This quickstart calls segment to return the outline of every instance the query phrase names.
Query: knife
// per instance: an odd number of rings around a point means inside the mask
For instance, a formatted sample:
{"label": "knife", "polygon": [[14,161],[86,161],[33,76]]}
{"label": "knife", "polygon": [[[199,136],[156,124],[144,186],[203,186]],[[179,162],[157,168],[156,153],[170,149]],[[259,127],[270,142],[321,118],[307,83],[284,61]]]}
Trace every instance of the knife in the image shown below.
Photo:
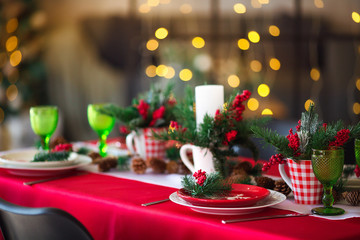
{"label": "knife", "polygon": [[74,176],[78,176],[87,174],[87,172],[79,172],[81,173],[70,174],[60,175],[55,177],[42,179],[33,181],[25,182],[23,182],[23,186],[24,185],[30,186],[35,184],[40,183],[51,181],[63,178]]}
{"label": "knife", "polygon": [[277,218],[295,217],[308,216],[311,214],[305,214],[295,213],[293,214],[276,215],[268,216],[259,217],[247,218],[234,219],[226,220],[222,220],[223,225],[224,224],[238,222],[252,221],[261,220]]}

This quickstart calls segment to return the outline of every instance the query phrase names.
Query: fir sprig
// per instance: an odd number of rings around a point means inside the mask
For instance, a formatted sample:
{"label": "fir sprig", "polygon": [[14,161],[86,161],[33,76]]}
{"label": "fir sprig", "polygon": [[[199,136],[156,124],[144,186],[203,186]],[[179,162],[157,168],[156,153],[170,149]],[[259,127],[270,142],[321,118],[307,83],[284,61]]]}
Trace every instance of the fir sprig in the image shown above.
{"label": "fir sprig", "polygon": [[70,152],[68,151],[60,151],[58,152],[40,152],[36,154],[35,155],[33,160],[31,161],[34,162],[43,162],[60,161],[67,161],[70,155]]}
{"label": "fir sprig", "polygon": [[229,182],[224,181],[221,175],[220,174],[215,172],[215,173],[208,174],[206,179],[202,186],[198,184],[192,176],[188,175],[184,176],[181,183],[185,191],[190,195],[194,197],[205,198],[211,198],[217,196],[224,196],[228,194],[232,189],[231,183]]}

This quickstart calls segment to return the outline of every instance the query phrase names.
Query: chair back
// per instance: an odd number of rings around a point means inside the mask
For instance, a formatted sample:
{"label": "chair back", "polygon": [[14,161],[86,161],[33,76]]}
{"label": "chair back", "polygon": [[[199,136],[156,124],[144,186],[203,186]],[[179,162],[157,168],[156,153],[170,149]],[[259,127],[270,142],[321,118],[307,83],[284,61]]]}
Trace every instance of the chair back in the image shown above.
{"label": "chair back", "polygon": [[62,210],[54,208],[36,208],[24,207],[13,204],[1,199],[0,200],[0,225],[3,236],[5,240],[21,240],[25,239],[48,240],[62,240],[66,239],[89,240],[93,239],[89,232],[87,230],[78,220],[68,213]]}

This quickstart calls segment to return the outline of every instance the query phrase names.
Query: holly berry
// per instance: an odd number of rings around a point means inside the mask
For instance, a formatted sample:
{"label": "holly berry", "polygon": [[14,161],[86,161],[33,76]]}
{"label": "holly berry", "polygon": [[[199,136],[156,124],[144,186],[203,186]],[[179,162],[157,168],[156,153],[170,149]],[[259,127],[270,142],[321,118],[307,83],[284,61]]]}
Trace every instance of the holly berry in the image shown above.
{"label": "holly berry", "polygon": [[285,157],[281,154],[275,154],[270,157],[269,162],[263,164],[262,172],[263,171],[268,171],[271,167],[272,166],[274,165],[286,163]]}

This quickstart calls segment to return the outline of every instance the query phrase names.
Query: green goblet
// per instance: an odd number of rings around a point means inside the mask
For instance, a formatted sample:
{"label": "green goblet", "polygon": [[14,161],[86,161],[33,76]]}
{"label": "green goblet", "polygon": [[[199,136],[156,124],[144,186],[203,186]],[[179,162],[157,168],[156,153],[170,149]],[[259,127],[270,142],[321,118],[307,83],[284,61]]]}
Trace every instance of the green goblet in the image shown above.
{"label": "green goblet", "polygon": [[45,150],[49,150],[49,144],[51,135],[55,132],[57,126],[58,120],[58,108],[55,106],[36,106],[30,108],[30,118],[31,126],[35,134],[39,135],[41,139],[42,148]]}
{"label": "green goblet", "polygon": [[344,214],[344,210],[340,208],[336,208],[332,207],[334,200],[332,193],[333,186],[337,181],[342,174],[343,170],[344,162],[344,150],[341,148],[332,148],[328,150],[313,150],[312,159],[312,165],[314,173],[318,180],[323,184],[324,190],[324,194],[322,200],[324,207],[319,207],[312,209],[312,213],[320,215],[330,216],[335,215],[339,215]]}
{"label": "green goblet", "polygon": [[360,167],[360,139],[355,139],[355,156],[357,165]]}
{"label": "green goblet", "polygon": [[115,118],[101,113],[98,111],[106,104],[89,104],[87,110],[88,122],[92,129],[98,134],[99,138],[99,154],[104,157],[106,154],[107,146],[106,141],[107,137],[110,133],[114,126],[115,122]]}

